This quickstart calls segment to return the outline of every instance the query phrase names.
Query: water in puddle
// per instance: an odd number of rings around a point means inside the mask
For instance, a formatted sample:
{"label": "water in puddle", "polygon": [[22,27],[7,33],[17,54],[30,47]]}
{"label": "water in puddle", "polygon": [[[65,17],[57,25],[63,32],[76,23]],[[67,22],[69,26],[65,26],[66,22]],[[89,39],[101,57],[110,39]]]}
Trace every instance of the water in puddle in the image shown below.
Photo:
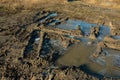
{"label": "water in puddle", "polygon": [[120,40],[120,36],[111,36],[111,38],[118,40]]}
{"label": "water in puddle", "polygon": [[[76,44],[72,46],[66,51],[65,51],[64,55],[59,58],[56,62],[58,64],[60,64],[64,66],[81,66],[82,64],[82,69],[86,72],[92,74],[98,74],[109,77],[110,76],[116,77],[120,77],[120,51],[113,50],[109,49],[104,49],[101,54],[100,56],[96,57],[91,57],[91,56],[96,50],[96,46],[91,45],[87,45],[83,44],[83,43],[87,43],[90,41],[89,38],[84,37],[80,38],[75,38],[74,36],[66,35],[66,37],[73,38],[74,38],[81,41],[82,43],[78,44]],[[93,27],[97,27],[97,24],[93,24],[80,20],[69,20],[65,21],[65,23],[57,25],[54,24],[61,21],[58,20],[54,20],[49,23],[46,25],[56,26],[54,27],[66,30],[74,30],[78,29],[79,26],[82,32],[85,36],[89,36],[91,32],[91,28]],[[59,41],[52,40],[44,40],[43,53],[41,50],[41,54],[43,55],[47,55],[49,53],[50,49],[50,47],[55,46],[54,50],[57,46]],[[110,34],[110,28],[106,26],[102,25],[99,26],[99,31],[97,36],[97,40],[103,40],[105,36],[109,36]],[[46,15],[39,19],[40,22],[43,22],[52,17],[58,16],[57,15],[57,13],[53,13]],[[120,36],[110,36],[115,39],[120,39]],[[34,41],[38,42],[40,38],[39,37],[35,37],[37,38],[34,38]],[[32,42],[30,42],[28,46],[28,49],[30,45],[31,47]]]}
{"label": "water in puddle", "polygon": [[[89,36],[91,32],[91,28],[93,27],[97,27],[97,24],[94,24],[90,23],[80,20],[68,20],[63,24],[57,25],[56,27],[61,29],[70,30],[74,30],[78,29],[79,26],[82,32],[85,36]],[[104,39],[104,37],[110,34],[110,28],[108,26],[100,25],[99,30],[98,40],[100,40]]]}
{"label": "water in puddle", "polygon": [[110,49],[104,49],[101,54],[100,56],[96,57],[91,57],[92,54],[96,51],[96,47],[95,45],[93,46],[87,45],[89,46],[87,46],[82,43],[78,44],[77,44],[69,48],[64,54],[64,55],[59,58],[56,62],[58,65],[67,66],[78,66],[76,67],[83,65],[82,68],[84,71],[92,75],[96,75],[98,78],[98,75],[101,75],[107,77],[120,77],[120,51],[118,51]]}
{"label": "water in puddle", "polygon": [[90,47],[92,46],[87,47],[83,44],[78,44],[71,46],[64,54],[66,55],[64,55],[58,59],[57,63],[60,64],[67,66],[80,66],[80,65],[85,63],[88,62],[89,59],[88,59],[91,53],[93,53],[95,49],[95,46]]}
{"label": "water in puddle", "polygon": [[84,21],[78,20],[67,20],[66,23],[58,25],[56,27],[61,29],[70,30],[74,30],[78,29],[78,25],[79,26],[81,27],[81,31],[82,31],[84,35],[89,35],[91,30],[91,27],[95,27],[97,25],[95,24],[91,24]]}
{"label": "water in puddle", "polygon": [[[75,30],[79,28],[79,26],[84,36],[89,36],[91,33],[91,28],[94,27],[98,27],[97,24],[89,23],[85,21],[79,20],[70,20],[70,19],[65,21],[64,23],[60,23],[62,22],[59,20],[53,19],[55,20],[53,20],[50,19],[59,15],[56,13],[50,13],[42,17],[38,20],[40,23],[44,22],[49,19],[51,20],[50,22],[48,21],[49,22],[45,24],[48,26],[54,26],[54,27],[66,30]],[[103,37],[110,35],[110,28],[108,26],[100,25],[99,26],[99,32],[97,38],[97,40],[101,41],[105,38]],[[112,37],[116,39],[117,38],[118,40],[118,37]],[[59,23],[58,24],[58,25],[55,24]]]}
{"label": "water in puddle", "polygon": [[105,36],[109,36],[110,34],[110,28],[106,26],[100,26],[99,29],[99,31],[97,39],[99,40],[103,40]]}

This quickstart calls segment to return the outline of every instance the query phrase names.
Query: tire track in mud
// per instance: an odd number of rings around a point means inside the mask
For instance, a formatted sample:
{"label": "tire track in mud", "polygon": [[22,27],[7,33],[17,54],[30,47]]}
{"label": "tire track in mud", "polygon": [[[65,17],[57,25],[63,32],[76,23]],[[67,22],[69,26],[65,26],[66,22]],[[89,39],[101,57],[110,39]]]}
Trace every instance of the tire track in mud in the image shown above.
{"label": "tire track in mud", "polygon": [[36,44],[38,40],[39,41],[38,39],[36,42],[36,38],[37,40],[40,36],[40,30],[33,30],[30,34],[30,38],[26,47],[25,48],[23,55],[24,57],[28,57],[28,56],[33,58],[36,57],[37,57],[37,52],[36,54],[37,50],[38,44]]}

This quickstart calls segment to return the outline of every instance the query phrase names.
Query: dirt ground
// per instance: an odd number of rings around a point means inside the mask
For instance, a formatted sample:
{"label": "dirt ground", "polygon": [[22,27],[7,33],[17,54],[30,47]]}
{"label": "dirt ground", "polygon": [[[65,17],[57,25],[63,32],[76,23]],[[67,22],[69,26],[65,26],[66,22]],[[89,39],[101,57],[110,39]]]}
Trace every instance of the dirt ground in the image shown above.
{"label": "dirt ground", "polygon": [[[94,23],[100,25],[100,24],[105,25],[110,27],[110,32],[112,36],[120,36],[120,7],[118,6],[119,2],[113,7],[111,5],[105,6],[103,6],[103,3],[99,4],[94,4],[90,2],[79,1],[69,0],[68,1],[64,0],[57,0],[59,1],[53,0],[54,1],[46,0],[45,2],[40,0],[39,3],[33,1],[33,2],[29,3],[30,1],[26,3],[22,3],[18,5],[18,2],[14,0],[15,2],[10,2],[10,0],[1,0],[0,3],[0,80],[119,80],[120,78],[115,78],[109,77],[109,78],[102,76],[103,77],[98,77],[94,75],[89,74],[80,69],[80,67],[72,66],[60,66],[55,64],[56,60],[60,57],[64,50],[68,48],[71,44],[75,44],[79,42],[79,41],[72,38],[67,38],[63,35],[68,35],[75,36],[79,37],[84,35],[80,35],[80,30],[71,31],[65,30],[57,29],[53,27],[48,27],[47,24],[49,24],[53,20],[57,20],[62,21],[52,25],[57,25],[63,23],[68,19],[81,20],[91,23]],[[97,44],[101,47],[104,47],[111,48],[116,50],[120,50],[120,39],[116,40],[113,39],[108,36],[106,36],[102,44]],[[57,13],[57,16],[50,18],[43,19],[48,15],[53,13]],[[89,38],[96,39],[96,37],[92,36]],[[44,20],[41,23],[40,20]],[[14,4],[15,5],[11,5],[9,4]],[[28,3],[29,5],[26,4]]]}

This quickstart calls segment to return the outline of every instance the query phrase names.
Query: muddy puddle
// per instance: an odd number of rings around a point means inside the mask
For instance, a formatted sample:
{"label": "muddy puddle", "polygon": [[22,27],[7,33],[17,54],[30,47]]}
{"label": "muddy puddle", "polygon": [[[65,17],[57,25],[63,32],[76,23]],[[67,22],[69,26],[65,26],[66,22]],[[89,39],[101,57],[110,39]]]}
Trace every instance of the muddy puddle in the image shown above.
{"label": "muddy puddle", "polygon": [[[63,24],[57,25],[56,27],[61,29],[68,30],[75,30],[79,28],[82,32],[84,36],[83,37],[67,36],[65,37],[72,38],[73,38],[77,40],[80,40],[81,43],[80,44],[76,44],[72,46],[66,51],[65,51],[64,55],[59,58],[56,63],[60,65],[67,66],[79,66],[87,73],[93,75],[97,77],[103,77],[101,76],[110,77],[120,77],[120,69],[119,64],[120,66],[120,60],[119,55],[120,57],[120,51],[117,51],[112,49],[108,49],[104,48],[100,51],[97,49],[98,47],[99,42],[102,42],[106,36],[108,36],[116,40],[119,40],[120,38],[120,36],[111,36],[110,29],[110,27],[109,26],[101,25],[94,24],[79,20],[68,20]],[[91,33],[92,28],[96,28],[96,27],[98,28],[98,32],[95,40],[92,40],[88,37],[92,34]],[[91,44],[92,43],[94,44]]]}
{"label": "muddy puddle", "polygon": [[94,24],[90,24],[86,22],[78,20],[67,20],[65,23],[57,26],[55,27],[67,30],[75,30],[79,28],[79,26],[84,35],[90,35],[91,27],[93,26],[97,26]]}
{"label": "muddy puddle", "polygon": [[[81,20],[67,20],[64,24],[58,25],[55,27],[67,30],[75,30],[79,28],[80,28],[81,32],[82,30],[83,35],[88,36],[91,34],[91,29],[94,27],[98,27],[98,25],[93,23],[89,23]],[[99,33],[98,37],[104,38],[104,36],[106,36],[110,34],[110,28],[108,26],[100,25],[99,26]]]}
{"label": "muddy puddle", "polygon": [[[36,55],[32,53],[37,51],[37,49],[40,49],[38,53],[41,58],[45,59],[51,63],[57,62],[55,63],[59,66],[74,66],[78,67],[85,72],[96,77],[101,78],[104,76],[107,77],[120,77],[120,51],[115,50],[107,48],[98,49],[99,45],[97,45],[101,42],[104,42],[104,38],[108,36],[116,40],[120,40],[120,36],[112,36],[110,32],[110,27],[108,26],[95,24],[93,23],[89,23],[85,21],[79,20],[73,20],[69,19],[64,21],[62,21],[57,18],[54,18],[59,15],[56,13],[43,13],[44,14],[43,16],[41,12],[38,16],[37,14],[34,21],[40,25],[42,24],[43,25],[47,28],[47,27],[58,28],[69,32],[70,31],[74,33],[75,31],[73,30],[79,30],[79,32],[82,32],[81,37],[75,35],[67,34],[59,34],[59,30],[57,34],[56,33],[53,29],[51,34],[49,29],[48,31],[48,33],[46,28],[45,36],[41,37],[40,38],[41,34],[39,33],[43,31],[36,30],[31,33],[30,40],[29,40],[24,52],[24,56],[29,56],[30,54],[33,54],[35,57]],[[95,35],[95,39],[91,39],[90,36],[93,34],[91,33],[95,33],[96,29],[98,30]],[[41,40],[41,48],[37,48]],[[71,41],[74,39],[73,43],[69,43],[69,41]],[[76,45],[75,43],[74,41],[76,41]],[[66,39],[70,38],[69,39],[69,40]],[[102,47],[104,46],[99,46]],[[69,44],[69,48],[68,46]]]}
{"label": "muddy puddle", "polygon": [[76,44],[72,46],[66,51],[65,51],[64,55],[59,58],[56,62],[58,65],[67,66],[75,66],[79,67],[84,71],[87,73],[100,78],[101,77],[105,76],[106,77],[116,77],[116,78],[120,77],[120,51],[118,51],[111,49],[106,48],[104,49],[99,53],[101,55],[95,56],[94,54],[96,51],[96,47],[98,46],[93,45],[95,46],[91,45],[86,45],[82,43],[78,44]]}
{"label": "muddy puddle", "polygon": [[[60,64],[67,66],[80,66],[80,65],[85,63],[89,61],[88,57],[89,59],[90,54],[94,52],[95,48],[95,46],[87,46],[89,47],[85,46],[82,42],[81,44],[77,44],[72,46],[63,54],[66,54],[61,57],[59,58],[61,59],[58,59],[57,63]],[[88,60],[86,60],[87,58]]]}
{"label": "muddy puddle", "polygon": [[35,18],[34,16],[34,21],[38,23],[38,26],[42,24],[45,24],[43,25],[47,27],[49,26],[65,30],[75,30],[80,29],[83,34],[83,36],[90,36],[91,34],[92,29],[97,27],[98,28],[98,32],[96,36],[96,37],[98,41],[102,41],[106,36],[111,36],[111,38],[115,39],[120,40],[120,36],[114,35],[116,36],[112,36],[110,31],[111,31],[109,26],[100,24],[101,25],[99,25],[95,23],[88,23],[87,21],[79,20],[67,19],[69,20],[63,20],[63,21],[57,18],[58,15],[59,17],[59,14],[54,12],[46,13],[48,12],[41,12],[43,13],[36,14]]}
{"label": "muddy puddle", "polygon": [[[120,38],[120,36],[112,36],[110,32],[111,31],[109,26],[103,25],[102,24],[100,25],[92,23],[89,23],[85,21],[79,20],[70,20],[72,19],[64,20],[63,22],[57,18],[54,18],[59,15],[56,13],[45,13],[42,17],[38,19],[38,23],[42,23],[47,27],[51,27],[58,28],[64,30],[79,30],[81,31],[83,36],[81,37],[77,37],[70,35],[64,35],[64,37],[73,39],[78,40],[81,42],[71,46],[65,50],[64,49],[61,41],[56,39],[46,38],[44,39],[40,53],[40,57],[45,58],[46,58],[49,60],[56,61],[56,62],[58,65],[67,66],[75,66],[79,67],[84,71],[89,74],[99,77],[105,76],[106,77],[120,77],[120,59],[119,61],[120,52],[112,49],[102,48],[102,50],[101,51],[97,49],[98,47],[99,42],[102,42],[106,36],[108,36],[114,39],[119,40]],[[96,34],[95,35],[95,39],[93,40],[89,38],[92,33],[95,33],[95,31],[97,31]],[[40,38],[38,38],[34,40],[38,42]],[[39,14],[38,18],[40,16]],[[96,30],[93,30],[94,29]],[[57,58],[57,61],[56,60]]]}

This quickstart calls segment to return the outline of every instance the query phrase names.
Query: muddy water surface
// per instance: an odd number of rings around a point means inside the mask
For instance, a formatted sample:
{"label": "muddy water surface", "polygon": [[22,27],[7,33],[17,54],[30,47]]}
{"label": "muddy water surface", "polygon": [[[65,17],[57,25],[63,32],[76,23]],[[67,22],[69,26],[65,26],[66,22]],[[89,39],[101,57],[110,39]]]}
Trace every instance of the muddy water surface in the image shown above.
{"label": "muddy water surface", "polygon": [[[82,69],[86,70],[84,71],[86,72],[93,75],[97,75],[98,78],[98,75],[109,77],[120,77],[120,54],[119,54],[120,52],[115,50],[108,49],[104,49],[103,52],[104,53],[100,53],[103,55],[101,55],[97,57],[92,57],[92,60],[90,56],[96,51],[96,46],[87,45],[87,46],[82,43],[74,45],[67,50],[62,57],[61,57],[57,60],[57,64],[59,65],[66,66],[75,66],[79,67],[79,66],[83,65],[82,68]],[[104,55],[105,51],[106,53],[106,55]]]}
{"label": "muddy water surface", "polygon": [[88,62],[89,61],[88,57],[89,59],[90,54],[94,52],[95,48],[95,46],[88,46],[86,47],[82,42],[81,44],[77,44],[72,46],[73,47],[68,48],[70,49],[68,50],[63,54],[66,54],[59,59],[58,60],[57,62],[60,64],[68,66],[74,66],[72,65],[76,66],[80,66],[80,65]]}

